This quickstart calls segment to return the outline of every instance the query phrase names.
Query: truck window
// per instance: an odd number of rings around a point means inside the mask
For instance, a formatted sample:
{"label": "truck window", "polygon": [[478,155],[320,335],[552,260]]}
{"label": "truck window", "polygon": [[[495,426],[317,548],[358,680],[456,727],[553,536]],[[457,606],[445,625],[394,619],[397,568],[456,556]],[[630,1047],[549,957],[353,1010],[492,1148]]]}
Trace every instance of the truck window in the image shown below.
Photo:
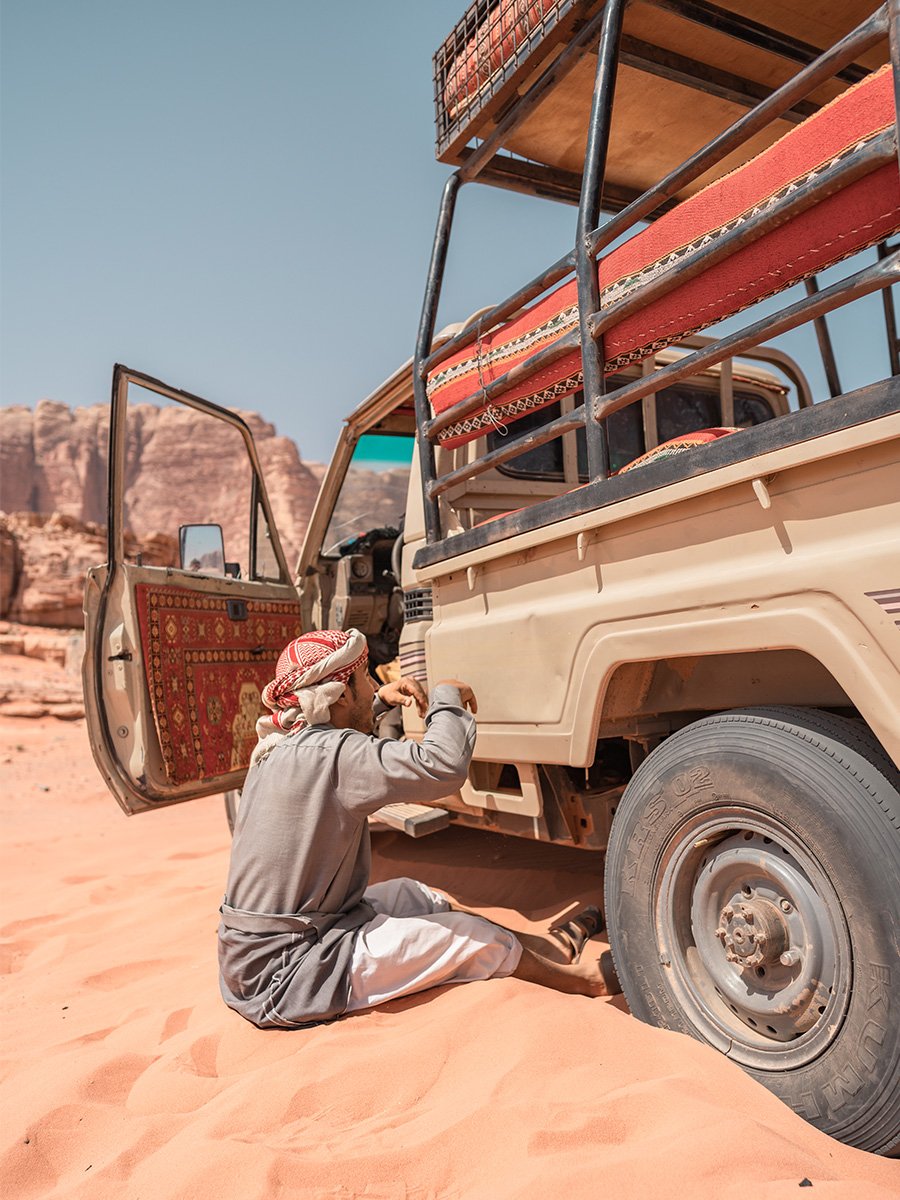
{"label": "truck window", "polygon": [[742,392],[736,392],[734,398],[734,408],[735,424],[743,428],[759,424],[774,418],[774,413],[769,401],[760,396]]}
{"label": "truck window", "polygon": [[721,419],[719,395],[693,387],[683,386],[667,389],[657,396],[657,424],[658,438],[661,443],[679,435],[721,425]]}
{"label": "truck window", "polygon": [[[643,453],[644,449],[641,409],[640,405],[634,405],[613,414],[607,423],[611,468],[615,471]],[[499,467],[499,471],[512,477],[552,481],[564,479],[563,460],[563,446],[561,438],[526,452]],[[541,428],[549,421],[560,415],[560,405],[558,402],[517,420],[509,435],[519,437],[534,429]],[[587,480],[587,460],[584,430],[576,430],[579,478],[583,481]],[[505,438],[495,430],[488,434],[488,450],[496,449],[505,444]],[[579,392],[574,397],[575,406],[583,404],[583,393]]]}
{"label": "truck window", "polygon": [[[657,399],[658,442],[664,442],[675,436],[721,425],[719,395],[695,386],[682,385],[665,389]],[[645,452],[641,404],[634,404],[613,414],[607,421],[611,472],[616,472]],[[511,477],[557,481],[564,480],[562,439],[558,439],[528,451],[497,468]],[[774,418],[773,408],[765,398],[750,392],[734,390],[734,419],[737,426],[748,427]],[[557,403],[516,420],[515,431],[517,437],[543,426],[561,413]],[[585,434],[582,428],[576,431],[579,479],[584,483],[588,480]],[[496,430],[488,433],[488,450],[494,450],[504,444],[504,438]],[[620,386],[627,380],[614,377],[610,385]],[[583,403],[583,392],[575,396],[575,405]]]}
{"label": "truck window", "polygon": [[[680,435],[722,424],[719,396],[695,386],[682,385],[666,389],[660,393],[657,402],[657,428],[660,443]],[[741,427],[749,427],[774,418],[773,410],[765,398],[749,392],[734,390],[734,425]]]}
{"label": "truck window", "polygon": [[327,529],[323,543],[325,555],[339,554],[341,545],[369,531],[376,529],[392,529],[399,532],[406,505],[408,480],[415,440],[413,435],[368,433],[361,436],[355,448]]}

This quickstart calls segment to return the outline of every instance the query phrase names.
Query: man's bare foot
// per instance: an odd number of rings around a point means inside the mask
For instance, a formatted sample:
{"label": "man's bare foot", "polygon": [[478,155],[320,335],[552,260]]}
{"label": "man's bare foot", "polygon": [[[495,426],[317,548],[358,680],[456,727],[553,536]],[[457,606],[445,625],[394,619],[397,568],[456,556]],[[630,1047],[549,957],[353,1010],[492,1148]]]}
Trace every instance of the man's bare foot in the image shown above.
{"label": "man's bare foot", "polygon": [[[613,965],[611,951],[605,951],[597,958],[587,955],[584,961],[571,961],[573,948],[553,936],[553,931],[544,936],[510,930],[522,946],[522,957],[512,976],[566,993],[600,997],[618,994],[622,991]],[[477,916],[482,915],[452,900],[451,909]],[[585,942],[577,950],[577,956],[581,955]],[[600,920],[599,910],[594,910]]]}
{"label": "man's bare foot", "polygon": [[522,956],[513,976],[562,992],[596,997],[613,995],[621,990],[613,968],[610,952],[606,952],[597,959],[589,957],[583,962],[571,963],[559,963],[551,961],[523,946]]}
{"label": "man's bare foot", "polygon": [[586,988],[585,994],[593,996],[609,996],[619,994],[622,990],[613,964],[611,952],[606,950],[597,958],[590,956],[585,962],[574,964],[577,969],[583,971]]}

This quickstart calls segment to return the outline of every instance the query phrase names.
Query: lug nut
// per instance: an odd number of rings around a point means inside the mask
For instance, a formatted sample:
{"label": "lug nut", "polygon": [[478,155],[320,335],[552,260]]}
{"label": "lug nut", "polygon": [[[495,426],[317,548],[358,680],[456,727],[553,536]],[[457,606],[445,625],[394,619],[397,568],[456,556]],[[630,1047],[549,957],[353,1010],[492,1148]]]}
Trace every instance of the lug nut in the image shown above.
{"label": "lug nut", "polygon": [[784,967],[791,967],[796,965],[800,960],[800,953],[795,949],[790,949],[781,954],[779,961]]}
{"label": "lug nut", "polygon": [[726,905],[722,912],[722,916],[724,920],[729,921],[733,918],[734,914],[734,908],[730,905]]}
{"label": "lug nut", "polygon": [[780,906],[783,912],[789,913],[793,911],[793,907],[788,900],[782,899],[780,902]]}
{"label": "lug nut", "polygon": [[724,940],[727,933],[726,927],[721,926],[715,930],[715,934],[717,938]]}

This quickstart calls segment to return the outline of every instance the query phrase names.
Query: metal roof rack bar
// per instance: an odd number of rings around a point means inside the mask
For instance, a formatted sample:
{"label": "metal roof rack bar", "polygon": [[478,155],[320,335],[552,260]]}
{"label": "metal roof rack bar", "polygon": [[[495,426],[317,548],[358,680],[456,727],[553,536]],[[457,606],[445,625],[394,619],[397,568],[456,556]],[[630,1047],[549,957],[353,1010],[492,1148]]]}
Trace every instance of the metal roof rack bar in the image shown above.
{"label": "metal roof rack bar", "polygon": [[596,254],[623,233],[635,222],[643,219],[659,205],[771,122],[781,116],[798,100],[806,96],[820,84],[833,76],[838,69],[886,37],[888,33],[887,4],[883,5],[865,21],[811,64],[804,68],[749,112],[744,115],[604,225],[591,233],[592,252]]}
{"label": "metal roof rack bar", "polygon": [[654,391],[682,380],[758,344],[761,339],[780,335],[851,301],[900,282],[900,250],[825,289],[803,299],[773,315],[768,316],[679,360],[610,393],[592,408],[593,420],[600,421]]}

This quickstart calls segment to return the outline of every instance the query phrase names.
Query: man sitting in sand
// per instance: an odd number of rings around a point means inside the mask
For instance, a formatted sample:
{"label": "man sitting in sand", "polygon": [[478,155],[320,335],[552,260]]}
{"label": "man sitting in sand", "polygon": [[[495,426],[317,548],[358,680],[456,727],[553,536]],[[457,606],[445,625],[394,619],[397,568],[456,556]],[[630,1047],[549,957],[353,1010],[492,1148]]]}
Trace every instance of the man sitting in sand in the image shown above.
{"label": "man sitting in sand", "polygon": [[[475,699],[470,686],[452,679],[435,686],[430,705],[417,681],[406,677],[377,689],[368,671],[365,635],[352,631],[315,631],[291,641],[278,660],[275,678],[262,692],[271,714],[258,722],[259,743],[253,754],[240,805],[219,935],[220,986],[226,1003],[259,1027],[293,1028],[321,1022],[438,985],[513,976],[565,992],[596,996],[608,993],[598,962],[578,962],[579,946],[600,922],[589,915],[569,927],[570,962],[556,963],[522,941],[545,945],[451,906],[447,899],[417,881],[403,878],[369,886],[370,844],[367,817],[389,802],[433,802],[458,789],[465,779],[475,743]],[[427,729],[420,743],[373,737],[374,721],[392,706],[416,703]]]}

